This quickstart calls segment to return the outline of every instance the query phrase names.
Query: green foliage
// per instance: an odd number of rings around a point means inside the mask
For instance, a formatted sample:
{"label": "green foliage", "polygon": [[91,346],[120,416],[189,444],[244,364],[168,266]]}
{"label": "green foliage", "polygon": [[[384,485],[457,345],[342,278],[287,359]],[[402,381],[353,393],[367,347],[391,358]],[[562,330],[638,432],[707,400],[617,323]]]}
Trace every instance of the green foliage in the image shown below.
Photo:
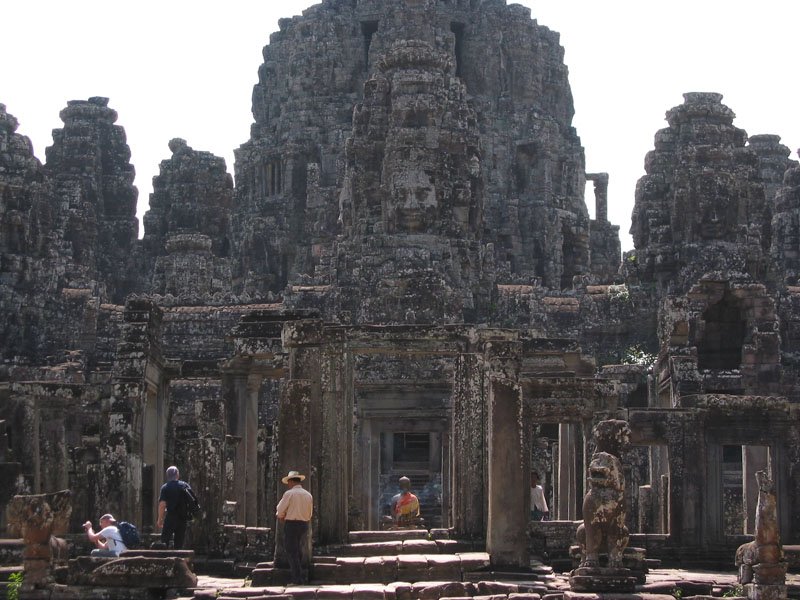
{"label": "green foliage", "polygon": [[630,302],[630,292],[628,286],[624,284],[619,285],[609,285],[608,292],[610,297],[612,301],[616,300],[620,302]]}
{"label": "green foliage", "polygon": [[741,597],[745,596],[745,591],[743,585],[739,584],[734,585],[722,595],[727,598],[737,597]]}
{"label": "green foliage", "polygon": [[677,588],[674,588],[671,595],[677,600],[681,600],[681,599],[683,595],[683,591],[681,588],[675,587]]}
{"label": "green foliage", "polygon": [[9,578],[6,589],[6,596],[7,600],[19,600],[19,593],[23,582],[24,576],[22,572],[15,572],[10,575]]}
{"label": "green foliage", "polygon": [[623,354],[621,362],[623,364],[633,364],[651,367],[656,363],[657,356],[643,349],[639,343],[626,348]]}

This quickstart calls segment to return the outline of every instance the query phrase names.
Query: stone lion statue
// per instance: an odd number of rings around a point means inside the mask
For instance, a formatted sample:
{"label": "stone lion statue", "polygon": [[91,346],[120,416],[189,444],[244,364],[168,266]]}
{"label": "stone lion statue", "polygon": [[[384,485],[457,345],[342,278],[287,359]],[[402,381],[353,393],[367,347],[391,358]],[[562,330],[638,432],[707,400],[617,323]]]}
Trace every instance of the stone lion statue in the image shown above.
{"label": "stone lion statue", "polygon": [[625,523],[625,512],[624,499],[625,479],[619,458],[603,451],[594,453],[588,471],[589,490],[584,498],[582,511],[584,522],[577,530],[577,539],[581,549],[582,561],[580,567],[598,567],[600,554],[606,552],[609,560],[608,567],[621,568],[623,552],[628,543],[629,533]]}
{"label": "stone lion statue", "polygon": [[780,540],[775,489],[774,482],[767,471],[759,471],[755,474],[759,489],[759,493],[756,512],[754,540],[739,547],[735,557],[735,563],[739,570],[738,582],[742,584],[750,583],[780,585],[784,584],[787,565]]}

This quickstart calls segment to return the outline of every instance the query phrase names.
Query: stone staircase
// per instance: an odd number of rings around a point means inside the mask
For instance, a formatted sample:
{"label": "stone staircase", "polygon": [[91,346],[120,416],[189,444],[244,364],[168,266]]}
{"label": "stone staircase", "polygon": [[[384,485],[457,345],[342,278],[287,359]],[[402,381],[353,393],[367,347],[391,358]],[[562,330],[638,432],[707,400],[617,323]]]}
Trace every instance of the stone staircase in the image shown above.
{"label": "stone staircase", "polygon": [[22,572],[24,542],[20,539],[16,539],[0,538],[0,598],[5,598],[7,590],[8,583],[13,574]]}
{"label": "stone staircase", "polygon": [[[422,582],[475,582],[502,575],[504,580],[535,582],[552,575],[552,569],[539,563],[531,569],[519,572],[498,574],[490,571],[490,557],[482,548],[471,542],[450,539],[448,529],[433,530],[361,531],[350,532],[348,543],[321,549],[312,558],[310,577],[313,585],[390,584],[397,582],[415,583]],[[288,569],[276,567],[272,562],[258,564],[249,574],[251,586],[285,586],[290,580]]]}

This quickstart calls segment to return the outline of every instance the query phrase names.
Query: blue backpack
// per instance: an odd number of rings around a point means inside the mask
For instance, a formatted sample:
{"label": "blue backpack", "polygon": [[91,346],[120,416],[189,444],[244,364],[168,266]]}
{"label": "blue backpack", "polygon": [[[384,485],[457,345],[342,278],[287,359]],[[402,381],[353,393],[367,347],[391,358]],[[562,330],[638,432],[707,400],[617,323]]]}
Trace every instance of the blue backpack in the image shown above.
{"label": "blue backpack", "polygon": [[140,544],[141,540],[140,535],[135,525],[128,522],[123,521],[116,524],[119,531],[123,543],[128,549],[134,548]]}

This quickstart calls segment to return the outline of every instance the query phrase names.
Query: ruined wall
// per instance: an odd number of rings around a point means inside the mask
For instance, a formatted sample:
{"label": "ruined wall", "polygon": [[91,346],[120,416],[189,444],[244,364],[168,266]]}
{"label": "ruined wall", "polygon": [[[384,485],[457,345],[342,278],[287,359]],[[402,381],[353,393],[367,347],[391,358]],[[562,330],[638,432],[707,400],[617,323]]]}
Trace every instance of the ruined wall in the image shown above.
{"label": "ruined wall", "polygon": [[658,132],[655,139],[655,150],[648,153],[645,163],[646,175],[638,181],[631,230],[634,239],[636,268],[642,282],[656,282],[677,292],[683,291],[705,272],[713,270],[730,270],[748,273],[758,279],[767,272],[767,254],[764,249],[769,246],[769,228],[765,227],[765,215],[770,215],[758,153],[746,145],[747,133],[733,125],[734,112],[721,102],[723,96],[713,93],[686,93],[684,104],[667,111],[669,127]]}
{"label": "ruined wall", "polygon": [[92,98],[87,101],[73,101],[60,113],[65,127],[53,131],[54,144],[47,149],[47,165],[40,167],[26,138],[15,134],[16,120],[3,109],[0,113],[4,168],[0,177],[2,187],[3,271],[9,273],[0,293],[6,314],[3,345],[6,353],[29,359],[38,364],[64,361],[64,353],[79,350],[91,366],[97,342],[95,335],[100,303],[106,300],[120,301],[137,284],[132,259],[135,254],[138,223],[135,217],[137,190],[132,184],[134,173],[123,129],[115,124],[117,113],[108,107],[106,98]]}
{"label": "ruined wall", "polygon": [[17,133],[18,121],[13,115],[7,113],[5,105],[0,104],[0,258],[0,275],[3,283],[0,287],[0,311],[3,315],[0,325],[1,346],[3,359],[13,356],[33,357],[44,342],[44,326],[43,313],[46,300],[45,292],[53,292],[55,288],[52,275],[47,277],[48,263],[46,259],[53,242],[50,237],[53,216],[49,200],[49,189],[44,180],[41,164],[33,155],[33,150],[29,139]]}
{"label": "ruined wall", "polygon": [[195,151],[183,139],[172,139],[169,145],[173,157],[161,162],[159,175],[154,178],[154,191],[150,198],[150,208],[143,218],[145,233],[141,243],[141,289],[147,292],[177,296],[205,296],[215,293],[229,292],[232,284],[230,260],[230,214],[233,196],[233,182],[226,169],[224,160],[207,152]]}
{"label": "ruined wall", "polygon": [[785,283],[791,286],[796,286],[800,272],[800,166],[795,162],[791,162],[784,173],[781,184],[775,191],[775,202],[771,225],[772,239],[770,253],[776,264],[782,268]]}
{"label": "ruined wall", "polygon": [[[3,312],[0,408],[18,487],[31,491],[69,487],[76,491],[76,520],[111,509],[149,526],[164,466],[175,462],[200,494],[209,528],[195,530],[194,547],[223,554],[270,521],[285,468],[307,468],[321,507],[315,523],[316,540],[339,541],[349,528],[374,523],[396,475],[378,446],[392,434],[423,433],[436,448],[421,496],[461,536],[480,540],[489,521],[490,470],[518,478],[531,460],[561,464],[546,474],[565,482],[557,497],[566,519],[576,511],[584,441],[577,435],[597,418],[647,407],[638,417],[640,444],[659,447],[638,453],[628,499],[641,505],[629,515],[695,550],[725,534],[719,514],[698,503],[724,444],[767,443],[775,426],[788,441],[774,446],[790,502],[800,496],[795,409],[800,338],[800,248],[800,171],[776,135],[746,137],[717,93],[692,93],[668,113],[637,189],[632,231],[636,248],[620,265],[618,227],[607,221],[607,173],[586,174],[580,138],[572,127],[573,105],[559,35],[531,20],[530,10],[498,0],[327,0],[280,24],[262,53],[250,138],[236,152],[236,189],[221,159],[175,138],[155,180],[142,242],[136,240],[134,173],[123,131],[104,97],[68,103],[43,168],[0,104],[0,308]],[[590,220],[583,198],[587,179],[595,185],[596,218]],[[511,468],[488,450],[489,438],[515,455]],[[509,510],[504,526],[520,532],[524,515]],[[492,506],[508,506],[495,486]],[[644,482],[648,458],[655,480]],[[508,400],[520,411],[497,408]]]}
{"label": "ruined wall", "polygon": [[[236,153],[237,206],[234,216],[234,239],[243,289],[254,297],[282,289],[288,283],[324,285],[341,283],[345,296],[358,295],[358,288],[396,298],[407,290],[409,306],[370,307],[354,313],[350,306],[341,307],[337,316],[345,322],[387,321],[415,322],[481,320],[491,315],[487,283],[540,279],[549,287],[571,288],[573,276],[590,273],[590,224],[583,197],[585,181],[583,151],[571,123],[573,107],[558,35],[532,21],[528,9],[499,2],[465,3],[418,2],[406,3],[326,1],[307,10],[302,17],[283,20],[267,46],[252,100],[255,120],[250,139]],[[595,244],[598,264],[609,263],[614,251],[599,233]],[[391,276],[393,281],[370,281],[371,270]],[[396,276],[407,266],[413,290]],[[595,271],[606,277],[615,269],[607,264]],[[437,237],[412,236],[392,237],[396,234],[437,233]],[[365,269],[351,262],[365,254]],[[333,245],[337,233],[345,239]],[[429,302],[442,303],[426,311]]]}
{"label": "ruined wall", "polygon": [[132,255],[138,235],[138,221],[135,216],[138,191],[133,185],[135,171],[129,161],[131,155],[123,128],[115,124],[118,113],[108,107],[108,98],[93,97],[86,101],[70,101],[60,114],[65,128],[53,130],[53,145],[47,148],[45,172],[53,184],[53,193],[60,209],[55,221],[59,254],[68,258],[68,265],[62,279],[64,287],[97,288],[98,295],[119,303],[132,288],[129,260]]}

